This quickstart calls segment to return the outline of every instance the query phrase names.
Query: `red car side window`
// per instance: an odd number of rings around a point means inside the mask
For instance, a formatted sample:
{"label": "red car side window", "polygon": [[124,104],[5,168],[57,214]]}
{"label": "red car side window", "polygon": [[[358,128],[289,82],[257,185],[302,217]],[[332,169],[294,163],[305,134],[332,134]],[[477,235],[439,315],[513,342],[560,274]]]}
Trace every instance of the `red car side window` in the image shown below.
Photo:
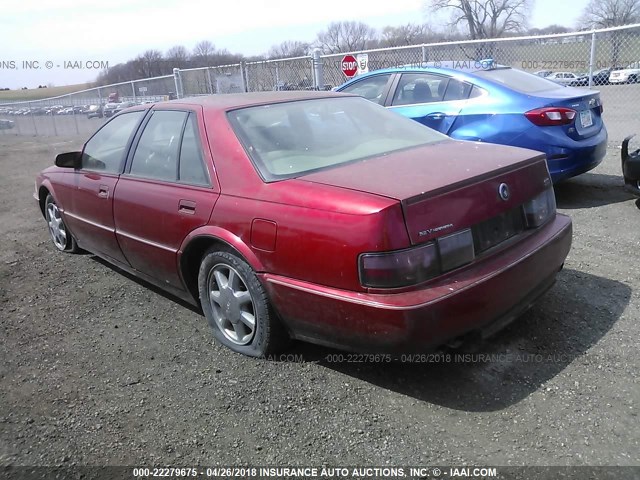
{"label": "red car side window", "polygon": [[185,128],[181,146],[179,165],[179,180],[182,182],[199,185],[210,185],[208,174],[204,166],[202,151],[197,131],[198,129],[195,114],[190,114]]}
{"label": "red car side window", "polygon": [[178,171],[178,159],[180,148],[180,142],[188,112],[180,111],[155,111],[145,127],[133,157],[130,173],[137,176],[169,181],[177,181]]}
{"label": "red car side window", "polygon": [[95,170],[107,173],[120,173],[123,159],[127,145],[136,128],[137,125],[146,112],[142,111],[136,111],[119,115],[110,121],[95,134],[86,144],[83,152],[82,163],[82,169]]}

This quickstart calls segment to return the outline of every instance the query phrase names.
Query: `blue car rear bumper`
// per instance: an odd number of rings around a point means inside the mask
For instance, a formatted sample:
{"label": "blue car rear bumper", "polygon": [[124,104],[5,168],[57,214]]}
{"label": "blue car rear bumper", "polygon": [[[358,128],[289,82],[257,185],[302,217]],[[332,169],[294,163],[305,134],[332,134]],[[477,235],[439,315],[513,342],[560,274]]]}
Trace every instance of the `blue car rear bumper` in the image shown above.
{"label": "blue car rear bumper", "polygon": [[508,139],[496,138],[489,141],[541,151],[546,154],[549,171],[554,184],[591,170],[601,163],[606,154],[608,135],[606,128],[603,124],[601,130],[591,137],[579,140],[575,140],[566,135],[561,127],[538,127],[528,128],[519,135]]}
{"label": "blue car rear bumper", "polygon": [[575,142],[581,146],[572,146],[568,148],[563,146],[548,146],[545,152],[547,156],[547,163],[553,183],[557,183],[567,179],[589,171],[598,166],[603,160],[606,155],[608,135],[604,125],[602,129],[598,134],[593,137],[589,138],[587,142]]}

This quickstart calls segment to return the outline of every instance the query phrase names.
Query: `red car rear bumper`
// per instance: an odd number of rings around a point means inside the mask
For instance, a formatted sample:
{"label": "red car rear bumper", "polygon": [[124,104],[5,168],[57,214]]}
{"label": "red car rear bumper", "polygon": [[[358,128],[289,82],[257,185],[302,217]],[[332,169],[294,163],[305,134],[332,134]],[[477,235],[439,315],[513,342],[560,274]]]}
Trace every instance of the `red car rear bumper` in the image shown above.
{"label": "red car rear bumper", "polygon": [[509,246],[498,254],[474,263],[418,290],[389,294],[372,294],[341,290],[270,274],[262,274],[262,279],[278,312],[289,328],[294,337],[350,350],[384,352],[425,351],[471,331],[492,331],[507,324],[523,312],[552,285],[570,249],[572,233],[571,219],[559,213],[554,220],[527,237]]}

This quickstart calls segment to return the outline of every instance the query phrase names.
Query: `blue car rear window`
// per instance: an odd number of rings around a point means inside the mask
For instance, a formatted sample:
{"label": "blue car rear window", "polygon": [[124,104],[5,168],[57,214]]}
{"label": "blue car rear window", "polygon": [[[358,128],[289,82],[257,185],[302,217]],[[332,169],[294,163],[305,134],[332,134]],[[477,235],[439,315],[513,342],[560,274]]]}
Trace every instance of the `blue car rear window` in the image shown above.
{"label": "blue car rear window", "polygon": [[475,75],[484,78],[493,82],[501,84],[513,90],[525,93],[533,93],[560,88],[565,88],[545,78],[512,68],[499,68],[497,69],[482,70],[474,72]]}

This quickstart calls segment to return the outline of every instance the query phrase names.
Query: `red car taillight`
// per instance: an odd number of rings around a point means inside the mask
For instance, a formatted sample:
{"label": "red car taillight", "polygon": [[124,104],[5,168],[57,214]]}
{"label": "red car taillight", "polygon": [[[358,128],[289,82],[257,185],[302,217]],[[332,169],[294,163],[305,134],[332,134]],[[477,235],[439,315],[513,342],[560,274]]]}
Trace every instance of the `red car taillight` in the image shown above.
{"label": "red car taillight", "polygon": [[540,126],[554,126],[571,124],[574,120],[576,116],[576,111],[568,108],[560,107],[546,107],[528,111],[524,114],[533,124]]}
{"label": "red car taillight", "polygon": [[380,253],[368,253],[360,256],[360,279],[363,286],[375,288],[394,288],[417,284],[437,276],[440,272],[437,248],[435,242],[430,242],[425,244],[400,251]]}
{"label": "red car taillight", "polygon": [[475,257],[472,231],[468,228],[424,244],[399,251],[376,253],[368,253],[360,255],[360,279],[363,286],[382,289],[403,287],[418,284],[443,273],[473,261]]}

